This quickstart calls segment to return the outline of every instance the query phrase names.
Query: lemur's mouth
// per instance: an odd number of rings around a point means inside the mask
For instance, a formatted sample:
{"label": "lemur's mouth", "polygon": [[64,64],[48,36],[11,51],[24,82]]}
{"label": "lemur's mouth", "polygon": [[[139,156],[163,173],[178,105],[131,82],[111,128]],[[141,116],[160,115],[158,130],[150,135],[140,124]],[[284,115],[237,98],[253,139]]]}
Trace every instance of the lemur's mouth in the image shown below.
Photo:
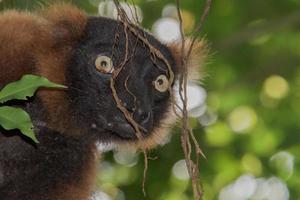
{"label": "lemur's mouth", "polygon": [[147,131],[146,129],[141,127],[139,130],[140,133],[139,133],[135,129],[130,123],[125,122],[123,123],[118,123],[112,127],[111,132],[112,130],[112,133],[121,139],[128,140],[138,139],[138,134],[141,134],[141,135],[143,138],[148,136],[149,135],[151,131],[148,129]]}
{"label": "lemur's mouth", "polygon": [[121,138],[124,139],[136,139],[135,129],[130,124],[125,122],[126,123],[117,123],[112,129],[113,132]]}
{"label": "lemur's mouth", "polygon": [[[140,114],[132,114],[132,121],[133,119],[135,124],[131,124],[122,113],[120,115],[116,115],[110,120],[105,122],[105,129],[109,131],[115,136],[123,140],[134,140],[138,139],[139,134],[143,138],[149,136],[154,126],[154,124],[152,112],[149,112],[145,114],[144,113]],[[135,126],[139,128],[136,130]]]}
{"label": "lemur's mouth", "polygon": [[98,114],[98,118],[100,118],[100,119],[97,124],[95,123],[91,124],[92,129],[98,130],[101,131],[105,130],[108,134],[117,139],[124,140],[134,140],[138,139],[138,134],[139,134],[141,134],[142,138],[149,136],[154,126],[152,118],[153,117],[149,118],[146,122],[148,123],[143,123],[139,124],[138,122],[134,122],[138,125],[139,129],[139,133],[137,131],[131,123],[127,121],[125,117],[118,115],[117,115],[111,120],[106,120],[103,116],[99,115]]}

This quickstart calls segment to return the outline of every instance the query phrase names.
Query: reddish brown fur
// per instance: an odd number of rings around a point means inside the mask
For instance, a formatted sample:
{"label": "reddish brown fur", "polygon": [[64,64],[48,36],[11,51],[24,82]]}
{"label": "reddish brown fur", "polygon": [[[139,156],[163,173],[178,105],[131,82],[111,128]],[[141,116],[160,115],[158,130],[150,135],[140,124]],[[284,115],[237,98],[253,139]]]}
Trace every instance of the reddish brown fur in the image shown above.
{"label": "reddish brown fur", "polygon": [[[89,161],[91,162],[85,164],[85,171],[79,175],[83,178],[81,179],[80,183],[75,183],[71,185],[64,185],[56,192],[59,193],[61,194],[57,197],[57,199],[68,200],[87,200],[95,190],[94,186],[95,184],[97,173],[97,169],[96,165],[98,159],[99,161],[99,156],[95,154],[91,155],[86,155],[90,157]],[[96,152],[96,150],[93,151]]]}
{"label": "reddish brown fur", "polygon": [[[0,24],[1,28],[0,37],[0,57],[1,55],[0,64],[1,68],[0,79],[0,83],[3,84],[19,79],[24,73],[28,73],[32,72],[34,63],[34,52],[41,51],[43,46],[48,46],[49,37],[47,33],[49,31],[48,26],[48,22],[42,18],[32,15],[28,13],[22,13],[14,11],[8,11],[0,14]],[[36,39],[35,35],[40,35],[40,37]]]}
{"label": "reddish brown fur", "polygon": [[[196,40],[191,50],[191,54],[187,57],[188,51],[189,51],[192,42],[190,38],[185,41],[184,52],[182,52],[182,42],[180,41],[172,43],[168,45],[171,52],[178,66],[179,74],[181,74],[183,69],[182,62],[183,57],[187,56],[186,67],[188,68],[188,79],[191,80],[201,80],[204,73],[200,70],[204,70],[201,67],[203,64],[208,54],[208,49],[204,40]],[[182,56],[183,53],[187,55],[183,55]]]}
{"label": "reddish brown fur", "polygon": [[[87,18],[83,12],[73,6],[60,4],[51,6],[48,9],[40,11],[39,14],[33,14],[11,10],[0,13],[0,25],[1,29],[0,34],[0,88],[10,82],[18,80],[25,74],[35,74],[43,76],[56,83],[65,84],[65,77],[66,63],[70,57],[70,53],[75,41],[79,38],[85,26]],[[68,115],[68,102],[64,92],[52,90],[46,91],[45,89],[39,91],[38,94],[41,99],[43,104],[48,112],[49,117],[47,123],[51,129],[53,127],[64,134],[70,126],[68,120],[69,116],[63,117],[64,115]],[[86,200],[91,192],[95,176],[95,168],[96,160],[95,155],[86,155],[94,158],[86,165],[80,183],[76,183],[69,185],[60,185],[59,190],[54,192],[50,196],[55,196],[54,199],[75,200]]]}
{"label": "reddish brown fur", "polygon": [[[85,26],[87,19],[86,15],[81,11],[73,6],[65,4],[56,4],[41,12],[44,17],[52,22],[52,27],[53,48],[49,49],[47,53],[37,54],[37,64],[36,73],[45,77],[57,83],[64,84],[65,82],[66,65],[70,56],[70,53],[75,41],[80,37]],[[65,130],[67,129],[74,134],[78,133],[69,122],[68,103],[67,98],[63,92],[54,90],[48,91],[43,90],[39,94],[44,104],[50,112],[50,120],[48,124],[51,128],[55,127],[59,131],[63,133],[67,133]]]}
{"label": "reddish brown fur", "polygon": [[[0,72],[0,83],[4,85],[8,83],[19,79],[25,74],[35,74],[43,76],[56,83],[65,84],[65,74],[66,64],[75,41],[79,38],[85,26],[87,18],[83,12],[73,6],[62,4],[58,4],[49,7],[49,8],[39,12],[40,16],[24,12],[8,11],[0,14],[0,24],[1,28],[0,37]],[[50,91],[43,90],[38,93],[49,112],[50,117],[48,123],[51,128],[55,127],[59,131],[66,133],[65,129],[74,126],[68,125],[69,121],[60,119],[68,119],[68,116],[62,118],[61,115],[68,115],[68,103],[64,92],[52,90]],[[60,116],[58,121],[58,116]]]}

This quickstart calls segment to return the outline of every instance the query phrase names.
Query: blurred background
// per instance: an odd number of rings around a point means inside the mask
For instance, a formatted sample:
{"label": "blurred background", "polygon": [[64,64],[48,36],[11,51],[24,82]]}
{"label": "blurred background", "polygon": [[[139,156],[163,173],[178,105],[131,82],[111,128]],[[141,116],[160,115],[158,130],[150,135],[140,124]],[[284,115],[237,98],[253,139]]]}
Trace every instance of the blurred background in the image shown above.
{"label": "blurred background", "polygon": [[[201,36],[207,40],[210,50],[210,55],[204,67],[207,75],[201,84],[190,83],[189,88],[189,108],[191,116],[190,121],[201,147],[207,158],[200,160],[200,174],[203,187],[205,200],[300,200],[300,32],[300,0],[287,0],[283,1],[261,0],[242,1],[238,0],[214,0],[210,13],[207,19]],[[193,198],[180,141],[180,128],[177,126],[164,146],[150,152],[149,166],[145,188],[148,196],[143,197],[142,184],[144,164],[142,154],[130,150],[119,152],[109,152],[105,154],[99,168],[99,191],[95,195],[95,200],[188,200]],[[180,39],[179,27],[176,8],[174,0],[136,0],[122,4],[130,16],[136,9],[138,18],[141,24],[165,43]],[[185,31],[188,36],[199,20],[204,6],[205,0],[181,0],[181,7]],[[74,4],[85,10],[90,14],[111,17],[116,17],[115,7],[110,0],[73,0]],[[9,8],[26,9],[37,8],[52,1],[26,0],[0,0],[0,10]]]}

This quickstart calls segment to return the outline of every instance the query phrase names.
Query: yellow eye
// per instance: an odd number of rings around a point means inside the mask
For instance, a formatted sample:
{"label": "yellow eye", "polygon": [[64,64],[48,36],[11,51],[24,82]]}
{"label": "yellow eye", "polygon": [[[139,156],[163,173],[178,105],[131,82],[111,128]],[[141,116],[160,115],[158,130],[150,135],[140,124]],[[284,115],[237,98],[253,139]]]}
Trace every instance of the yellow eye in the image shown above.
{"label": "yellow eye", "polygon": [[101,55],[100,55],[96,58],[95,63],[95,65],[96,69],[102,73],[112,73],[114,69],[112,59],[109,57]]}
{"label": "yellow eye", "polygon": [[169,88],[170,84],[168,78],[164,75],[159,75],[154,82],[155,89],[160,92],[166,92]]}

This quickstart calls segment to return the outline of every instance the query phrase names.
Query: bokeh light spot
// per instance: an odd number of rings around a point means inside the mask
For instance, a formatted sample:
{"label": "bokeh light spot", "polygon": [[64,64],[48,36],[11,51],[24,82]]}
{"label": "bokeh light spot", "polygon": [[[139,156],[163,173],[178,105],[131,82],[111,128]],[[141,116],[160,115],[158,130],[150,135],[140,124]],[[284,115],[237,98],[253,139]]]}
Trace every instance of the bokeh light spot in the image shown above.
{"label": "bokeh light spot", "polygon": [[260,178],[255,178],[251,175],[243,175],[232,183],[224,187],[221,191],[219,195],[219,200],[249,200],[247,199],[256,200],[289,200],[289,192],[286,184],[279,179],[274,177],[268,179]]}
{"label": "bokeh light spot", "polygon": [[260,127],[253,135],[252,133],[249,143],[250,147],[252,151],[259,155],[268,155],[275,150],[279,142],[279,138],[277,137],[275,132],[264,127]]}
{"label": "bokeh light spot", "polygon": [[[187,109],[189,112],[189,116],[192,117],[198,117],[204,114],[207,108],[206,104],[205,103],[207,95],[207,94],[206,90],[202,87],[192,82],[188,82],[187,87]],[[179,84],[177,83],[176,82],[174,88],[175,98],[178,105],[181,109],[183,108],[183,104],[179,93]]]}
{"label": "bokeh light spot", "polygon": [[207,143],[211,145],[212,146],[224,146],[229,144],[233,139],[233,135],[226,123],[220,122],[218,122],[213,125],[206,128],[205,131],[205,136]]}
{"label": "bokeh light spot", "polygon": [[253,39],[251,42],[251,44],[256,45],[262,45],[269,41],[271,39],[271,35],[269,34],[265,34],[263,35],[262,35]]}
{"label": "bokeh light spot", "polygon": [[244,172],[252,174],[258,176],[262,173],[262,166],[261,161],[255,156],[250,154],[246,154],[242,157],[241,161],[241,165]]}
{"label": "bokeh light spot", "polygon": [[228,120],[230,126],[233,131],[239,133],[245,133],[249,131],[253,128],[254,128],[257,122],[257,117],[256,112],[251,108],[246,106],[242,106],[233,110],[230,114]]}
{"label": "bokeh light spot", "polygon": [[277,99],[281,99],[287,96],[289,89],[289,85],[287,81],[282,77],[277,75],[272,75],[265,80],[263,88],[265,94],[272,98]]}
{"label": "bokeh light spot", "polygon": [[181,160],[177,162],[176,162],[173,167],[172,170],[173,175],[178,179],[183,180],[188,180],[190,178],[189,175],[187,167],[185,160]]}
{"label": "bokeh light spot", "polygon": [[[121,1],[120,5],[123,9],[127,15],[130,21],[134,23],[141,23],[143,20],[143,13],[140,7],[136,5],[132,5],[128,3],[122,2]],[[98,13],[101,15],[99,16],[103,16],[116,19],[118,18],[118,12],[115,5],[113,1],[102,1],[104,2],[100,2],[98,8]]]}
{"label": "bokeh light spot", "polygon": [[289,198],[289,192],[287,187],[286,184],[279,179],[275,177],[273,177],[269,179],[257,179],[257,188],[255,192],[252,196],[251,198],[253,199],[266,200],[288,200]]}
{"label": "bokeh light spot", "polygon": [[110,197],[110,196],[103,192],[99,191],[97,192],[96,192],[93,194],[92,195],[90,198],[90,200],[112,200]]}
{"label": "bokeh light spot", "polygon": [[176,5],[172,4],[168,4],[165,6],[164,7],[162,11],[162,17],[166,18],[170,17],[171,18],[178,19],[177,9]]}
{"label": "bokeh light spot", "polygon": [[[127,16],[131,22],[138,24],[142,22],[143,20],[143,13],[140,7],[136,5],[132,5],[127,2],[121,2],[120,5],[124,10],[127,15]],[[118,13],[117,9],[114,9],[113,14],[114,18],[116,18],[118,17]]]}
{"label": "bokeh light spot", "polygon": [[255,191],[257,186],[256,182],[254,177],[250,175],[244,175],[240,177],[234,182],[234,183],[227,186],[222,189],[219,195],[219,200],[245,200],[250,198]]}
{"label": "bokeh light spot", "polygon": [[114,158],[116,162],[122,165],[124,165],[130,167],[135,166],[137,164],[138,160],[138,155],[135,150],[131,149],[124,149],[121,151],[115,151],[114,154]]}
{"label": "bokeh light spot", "polygon": [[189,189],[189,179],[179,179],[175,176],[171,176],[170,179],[170,186],[175,189],[176,189],[176,191],[184,192]]}
{"label": "bokeh light spot", "polygon": [[180,39],[181,38],[180,31],[180,26],[178,21],[172,18],[161,18],[155,22],[152,28],[153,33],[163,42],[172,42]]}
{"label": "bokeh light spot", "polygon": [[115,176],[115,169],[110,162],[106,161],[102,161],[104,162],[101,162],[100,169],[99,171],[101,172],[101,177],[100,175],[101,182],[110,182],[112,181],[114,176]]}
{"label": "bokeh light spot", "polygon": [[[104,184],[101,186],[101,190],[102,190],[114,200],[125,200],[125,196],[123,191],[122,191],[118,188],[111,184],[107,183],[108,184]],[[104,200],[106,200],[105,198]]]}
{"label": "bokeh light spot", "polygon": [[267,108],[275,108],[279,105],[280,101],[281,100],[272,98],[269,96],[263,91],[264,92],[261,92],[260,96],[260,100],[263,106]]}
{"label": "bokeh light spot", "polygon": [[270,160],[271,166],[276,170],[278,175],[282,178],[286,179],[290,178],[293,173],[294,169],[294,156],[291,154],[285,151],[281,151],[272,156]]}
{"label": "bokeh light spot", "polygon": [[100,2],[98,8],[98,13],[101,15],[99,16],[103,16],[113,18],[113,13],[115,8],[116,9],[115,5],[113,1],[102,1],[104,2]]}
{"label": "bokeh light spot", "polygon": [[189,117],[193,117],[196,118],[200,116],[201,116],[206,112],[207,108],[206,104],[202,104],[204,105],[201,105],[193,109],[189,110]]}
{"label": "bokeh light spot", "polygon": [[199,121],[202,126],[209,126],[213,124],[217,121],[218,117],[218,115],[217,114],[213,112],[208,109],[207,109],[205,113],[199,117]]}
{"label": "bokeh light spot", "polygon": [[195,23],[195,19],[194,15],[190,12],[186,10],[181,10],[181,12],[183,23],[183,28],[185,32],[189,32],[193,30],[192,29],[194,28]]}

